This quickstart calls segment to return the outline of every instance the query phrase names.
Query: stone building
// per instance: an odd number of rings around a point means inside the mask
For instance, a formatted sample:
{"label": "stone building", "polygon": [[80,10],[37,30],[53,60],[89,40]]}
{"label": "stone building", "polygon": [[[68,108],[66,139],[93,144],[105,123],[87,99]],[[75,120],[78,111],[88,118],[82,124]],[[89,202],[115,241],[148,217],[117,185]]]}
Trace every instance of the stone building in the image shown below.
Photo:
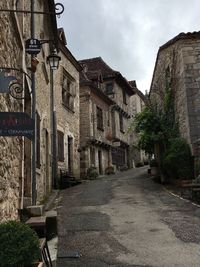
{"label": "stone building", "polygon": [[200,70],[200,32],[194,32],[192,33],[181,33],[160,47],[157,56],[150,91],[150,99],[155,103],[163,105],[164,96],[166,88],[169,84],[173,92],[175,113],[176,119],[178,120],[180,133],[183,138],[185,138],[190,145],[194,156],[198,149],[198,141],[200,137],[200,76],[199,78]]}
{"label": "stone building", "polygon": [[80,143],[79,136],[79,116],[80,112],[79,101],[79,73],[82,69],[78,62],[71,53],[67,47],[66,37],[63,29],[62,28],[58,30],[59,38],[59,46],[61,61],[59,69],[56,71],[55,80],[55,105],[57,125],[57,144],[58,152],[57,150],[58,162],[58,173],[60,168],[61,169],[68,172],[69,174],[75,176],[78,180],[80,177],[80,158],[79,147]]}
{"label": "stone building", "polygon": [[[1,19],[1,23],[0,28],[1,32],[0,41],[0,68],[10,67],[21,69],[28,75],[24,75],[19,71],[11,71],[11,74],[5,75],[14,75],[20,81],[25,99],[21,100],[17,100],[8,93],[0,94],[0,112],[24,112],[31,116],[32,101],[31,86],[31,74],[35,72],[36,98],[37,138],[37,155],[36,184],[37,202],[41,201],[44,197],[48,195],[52,187],[52,177],[50,167],[50,155],[51,149],[50,136],[51,132],[50,119],[50,85],[49,78],[50,70],[46,63],[47,56],[52,52],[52,47],[51,43],[44,43],[37,57],[39,63],[36,70],[30,56],[25,51],[25,41],[31,37],[31,31],[30,14],[24,13],[13,13],[0,11]],[[0,136],[1,157],[0,164],[0,221],[11,219],[16,219],[18,216],[18,210],[28,205],[32,204],[32,177],[31,160],[32,156],[31,145],[31,140],[25,137],[6,137]],[[47,16],[49,15],[35,14],[35,37],[39,40],[56,40],[53,42],[56,47],[57,28],[55,15]],[[1,9],[7,9],[30,10],[30,0],[16,1],[17,5],[13,4],[14,1],[1,1],[0,6]],[[38,0],[34,2],[34,7],[36,11],[54,11],[54,0],[48,1]]]}
{"label": "stone building", "polygon": [[[147,157],[145,154],[145,152],[137,148],[137,144],[139,139],[138,136],[138,134],[133,131],[130,134],[130,164],[134,167],[140,166],[147,162]],[[141,112],[148,103],[147,104],[147,99],[143,93],[137,88],[136,81],[129,81],[129,83],[133,88],[135,92],[135,94],[130,98],[131,114],[133,122],[134,120],[135,115]]]}
{"label": "stone building", "polygon": [[89,167],[93,166],[97,167],[99,173],[104,174],[107,167],[113,164],[116,168],[120,169],[129,167],[129,151],[130,137],[128,133],[127,133],[130,122],[131,115],[130,104],[130,96],[134,95],[134,90],[125,78],[121,74],[121,73],[112,69],[103,61],[101,57],[96,57],[98,58],[87,59],[79,61],[83,68],[83,71],[81,75],[80,90],[80,133],[81,137],[80,141],[81,145],[81,171],[84,175]]}

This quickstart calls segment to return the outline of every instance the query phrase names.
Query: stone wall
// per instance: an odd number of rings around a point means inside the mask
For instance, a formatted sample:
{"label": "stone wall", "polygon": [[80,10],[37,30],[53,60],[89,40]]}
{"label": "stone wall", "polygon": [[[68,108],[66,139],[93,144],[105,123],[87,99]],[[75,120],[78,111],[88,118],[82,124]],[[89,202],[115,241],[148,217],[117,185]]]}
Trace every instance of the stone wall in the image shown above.
{"label": "stone wall", "polygon": [[[137,148],[138,140],[139,142],[139,137],[137,133],[134,132],[136,131],[131,131],[130,134],[130,165],[131,163],[133,167],[135,167],[139,164],[144,164],[147,160],[147,156],[146,158],[145,152]],[[145,104],[139,95],[136,93],[135,95],[131,96],[130,100],[131,114],[131,124],[134,120],[134,118],[136,114],[140,113],[143,109],[145,105]]]}
{"label": "stone wall", "polygon": [[[109,135],[111,138],[112,132],[112,128],[111,115],[110,104],[105,100],[99,96],[90,88],[86,86],[82,86],[80,90],[80,125],[81,147],[81,157],[80,161],[81,167],[81,176],[84,177],[86,176],[87,169],[92,166],[96,167],[99,173],[105,173],[105,170],[109,165],[111,161],[110,154],[110,149],[108,146],[107,148],[103,147],[103,144],[111,145],[111,141],[109,139]],[[97,128],[97,107],[102,108],[103,120],[103,127],[101,130]],[[96,144],[93,142],[97,142]]]}
{"label": "stone wall", "polygon": [[[18,215],[17,209],[20,208],[20,202],[22,179],[21,167],[22,153],[22,138],[18,137],[0,137],[0,147],[1,151],[0,156],[0,222],[11,219],[16,219]],[[20,67],[22,63],[22,52],[20,44],[20,40],[16,30],[15,20],[14,16],[11,16],[10,13],[1,13],[1,17],[0,30],[1,33],[0,38],[0,67]],[[11,111],[21,111],[20,101],[18,101],[13,98],[8,94],[0,94],[0,112]],[[1,1],[0,8],[12,8],[12,5],[8,5],[10,1]]]}
{"label": "stone wall", "polygon": [[166,85],[166,78],[165,76],[168,66],[170,70],[171,86],[174,93],[175,115],[179,123],[179,127],[181,136],[186,139],[191,146],[199,138],[200,134],[200,83],[199,79],[200,67],[200,59],[199,55],[200,47],[200,40],[187,38],[189,39],[179,40],[159,51],[154,72],[150,93],[151,101],[159,103],[162,107]]}
{"label": "stone wall", "polygon": [[[79,151],[80,141],[80,122],[79,118],[80,114],[79,97],[79,72],[76,67],[68,57],[62,52],[60,52],[61,59],[60,68],[56,71],[55,80],[55,101],[57,121],[57,129],[64,133],[64,162],[59,162],[58,167],[68,170],[68,159],[69,155],[68,150],[68,137],[73,138],[73,175],[78,178],[80,177],[80,155]],[[64,103],[62,97],[63,69],[73,82],[73,100],[74,104],[72,109],[68,108]]]}

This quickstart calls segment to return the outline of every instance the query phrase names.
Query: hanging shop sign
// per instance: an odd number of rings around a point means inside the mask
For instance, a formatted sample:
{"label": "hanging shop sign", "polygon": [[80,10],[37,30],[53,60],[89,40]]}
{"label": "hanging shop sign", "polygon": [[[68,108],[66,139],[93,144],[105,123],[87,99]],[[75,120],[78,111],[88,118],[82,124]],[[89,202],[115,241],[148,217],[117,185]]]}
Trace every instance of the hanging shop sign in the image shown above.
{"label": "hanging shop sign", "polygon": [[34,135],[34,121],[28,114],[21,112],[0,112],[0,136],[24,136],[30,139],[33,139]]}
{"label": "hanging shop sign", "polygon": [[36,39],[32,39],[34,38],[30,39],[29,39],[25,41],[25,49],[26,53],[34,55],[39,54],[41,50],[41,44],[40,40]]}

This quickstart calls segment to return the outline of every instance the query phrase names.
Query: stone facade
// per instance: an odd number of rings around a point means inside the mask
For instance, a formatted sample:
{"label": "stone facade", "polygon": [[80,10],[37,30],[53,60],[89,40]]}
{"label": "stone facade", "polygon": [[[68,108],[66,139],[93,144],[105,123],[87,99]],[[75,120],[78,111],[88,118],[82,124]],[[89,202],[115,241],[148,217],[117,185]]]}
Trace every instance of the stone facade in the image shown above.
{"label": "stone facade", "polygon": [[[130,96],[134,94],[134,90],[125,78],[118,72],[113,70],[99,57],[79,61],[83,68],[80,85],[81,89],[80,99],[81,115],[80,134],[81,132],[81,148],[84,149],[81,154],[81,171],[86,172],[88,167],[96,166],[100,174],[105,173],[105,170],[110,164],[120,169],[129,167],[129,152],[130,136],[128,133],[128,128],[130,124],[130,114],[131,110],[130,105]],[[103,127],[98,127],[98,121],[100,116],[102,116]],[[86,143],[90,145],[87,152],[86,150]],[[108,101],[109,98],[110,104]]]}
{"label": "stone facade", "polygon": [[[2,149],[0,164],[0,221],[11,219],[16,219],[18,216],[18,210],[27,205],[31,204],[32,200],[31,148],[31,141],[23,137],[0,137],[0,145]],[[50,53],[50,47],[48,43],[45,43],[37,57],[39,61],[35,75],[36,89],[36,106],[38,122],[37,135],[37,178],[36,182],[37,198],[38,203],[46,197],[52,188],[52,179],[50,167],[50,111],[50,84],[49,79],[50,73],[49,68],[46,64],[46,58]],[[21,13],[15,14],[5,13],[1,13],[1,23],[0,28],[1,32],[0,41],[0,66],[5,67],[13,67],[21,69],[31,76],[30,66],[32,69],[30,55],[25,54],[25,40],[30,38],[30,14],[25,14]],[[10,111],[14,112],[21,111],[31,115],[31,104],[32,100],[31,89],[31,80],[27,77],[22,79],[25,98],[25,100],[16,100],[8,94],[0,94],[0,112]],[[56,21],[54,15],[50,18],[46,15],[35,15],[35,37],[40,40],[51,40],[57,36]],[[54,0],[48,1],[39,0],[35,2],[35,10],[52,10],[54,4]],[[17,8],[20,10],[23,9],[30,10],[30,0],[19,1]],[[6,2],[0,4],[0,8],[14,9],[15,6]],[[18,78],[23,77],[17,77],[18,73],[11,73]]]}
{"label": "stone facade", "polygon": [[59,44],[61,60],[60,67],[56,72],[55,79],[55,106],[57,122],[57,130],[61,133],[63,140],[63,157],[58,159],[58,168],[69,172],[78,179],[80,178],[80,158],[79,147],[80,143],[79,136],[79,123],[80,125],[79,116],[80,112],[79,101],[79,73],[82,69],[79,64],[68,49],[66,45],[66,40],[63,29],[59,29]]}
{"label": "stone facade", "polygon": [[[22,158],[22,137],[0,137],[0,145],[1,149],[0,162],[0,221],[11,219],[16,219],[18,215],[17,210],[20,206],[20,199],[22,188],[21,164]],[[8,13],[1,13],[1,18],[0,29],[1,33],[0,38],[0,67],[14,67],[19,68],[22,63],[22,51],[20,41],[20,37],[16,29],[16,16],[12,16]],[[16,111],[21,111],[21,101],[16,100],[7,94],[0,94],[0,111],[3,112],[7,111],[11,112]],[[0,8],[13,8],[10,1],[1,1]]]}
{"label": "stone facade", "polygon": [[[111,146],[111,142],[108,137],[112,131],[111,118],[111,111],[110,106],[112,103],[112,101],[96,88],[91,84],[85,85],[81,83],[80,92],[80,142],[81,156],[80,160],[81,168],[81,177],[86,177],[87,169],[91,167],[96,167],[99,173],[100,174],[104,174],[107,167],[111,165],[111,154],[110,150]],[[102,110],[102,124],[99,128],[98,117],[98,110]]]}
{"label": "stone facade", "polygon": [[[148,160],[147,156],[144,151],[141,150],[137,148],[137,144],[139,139],[138,134],[133,131],[130,134],[130,164],[134,167],[140,166],[145,164]],[[147,104],[147,99],[139,89],[138,89],[135,81],[129,81],[130,85],[134,88],[135,92],[135,93],[130,99],[131,114],[133,121],[135,116],[135,115],[141,112],[148,103]]]}
{"label": "stone facade", "polygon": [[193,150],[193,144],[199,139],[200,135],[200,82],[199,78],[200,70],[200,59],[199,55],[200,49],[200,32],[193,32],[195,33],[180,34],[159,48],[154,71],[150,92],[150,98],[152,102],[163,105],[163,102],[166,84],[170,82],[170,85],[173,91],[175,107],[175,114],[179,124],[180,135],[187,140]]}

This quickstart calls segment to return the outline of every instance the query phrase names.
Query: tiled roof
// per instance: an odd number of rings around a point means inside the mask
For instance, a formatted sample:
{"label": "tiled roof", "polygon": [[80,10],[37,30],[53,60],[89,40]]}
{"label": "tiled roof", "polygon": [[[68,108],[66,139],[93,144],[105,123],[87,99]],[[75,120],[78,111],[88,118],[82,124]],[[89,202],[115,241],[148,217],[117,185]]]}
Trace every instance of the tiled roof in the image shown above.
{"label": "tiled roof", "polygon": [[159,50],[161,50],[168,47],[169,46],[173,44],[179,40],[188,39],[200,39],[200,31],[196,32],[192,32],[184,33],[183,32],[179,34],[167,42],[163,45],[161,46]]}
{"label": "tiled roof", "polygon": [[102,75],[103,79],[113,78],[117,80],[116,81],[122,84],[123,84],[130,95],[134,94],[134,90],[132,86],[131,87],[128,81],[127,81],[125,77],[123,77],[119,71],[116,71],[111,68],[105,63],[101,57],[95,57],[97,58],[93,58],[81,60],[79,62],[83,68],[83,72],[81,75],[81,82],[88,79],[91,80],[95,80],[95,74],[96,76],[96,80],[98,79],[99,75]]}
{"label": "tiled roof", "polygon": [[119,73],[111,68],[105,63],[101,57],[95,57],[97,58],[93,58],[81,60],[78,62],[82,65],[83,69],[85,65],[87,69],[87,72],[101,71],[103,77],[115,77],[115,75]]}

